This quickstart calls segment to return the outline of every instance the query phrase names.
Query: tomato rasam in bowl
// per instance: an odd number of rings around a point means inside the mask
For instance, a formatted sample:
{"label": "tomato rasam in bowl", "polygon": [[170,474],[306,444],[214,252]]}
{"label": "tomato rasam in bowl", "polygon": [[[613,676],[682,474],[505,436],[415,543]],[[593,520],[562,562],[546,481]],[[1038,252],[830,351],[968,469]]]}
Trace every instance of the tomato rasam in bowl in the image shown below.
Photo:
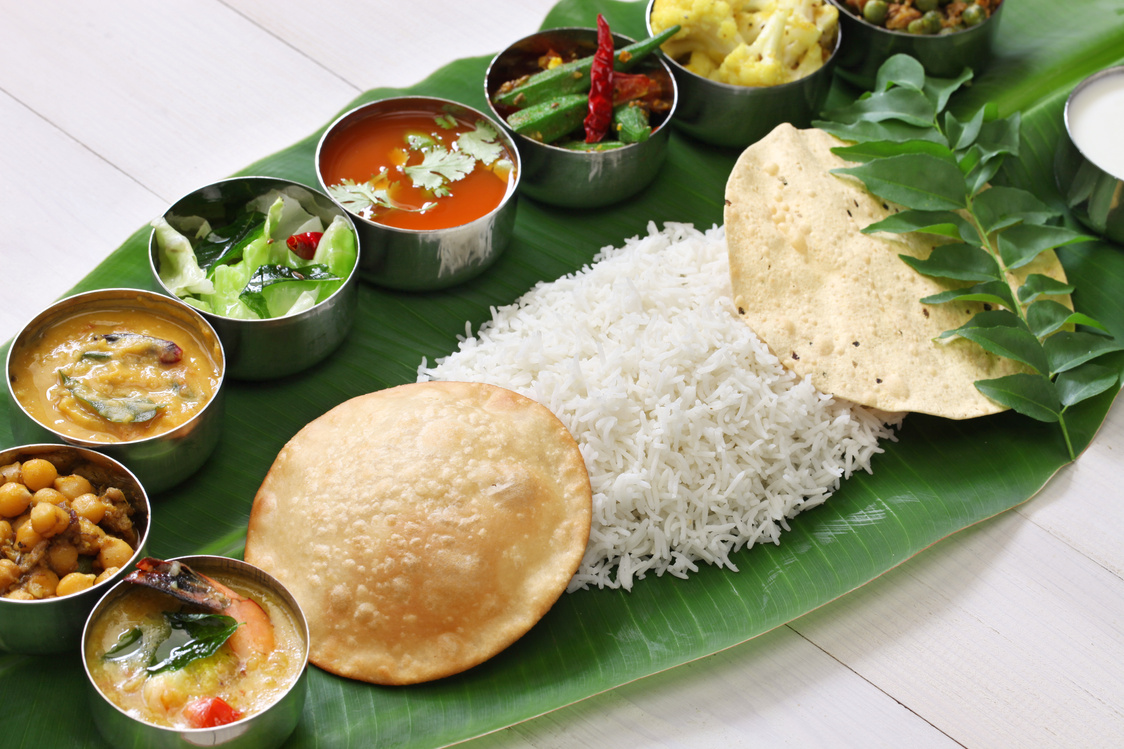
{"label": "tomato rasam in bowl", "polygon": [[325,192],[353,217],[361,241],[359,273],[367,281],[390,288],[413,291],[447,288],[478,276],[494,263],[509,243],[516,215],[516,192],[521,176],[520,154],[504,129],[479,111],[452,101],[433,97],[410,96],[382,99],[364,104],[342,115],[327,128],[318,145],[315,158],[318,179]]}
{"label": "tomato rasam in bowl", "polygon": [[137,478],[119,462],[91,449],[55,444],[31,444],[0,451],[0,650],[29,654],[59,653],[77,649],[86,617],[105,590],[121,579],[145,550],[150,526],[149,499]]}
{"label": "tomato rasam in bowl", "polygon": [[114,745],[162,746],[205,745],[268,747],[281,745],[298,723],[305,699],[309,640],[307,624],[299,605],[276,579],[244,561],[214,556],[191,556],[170,560],[143,558],[132,573],[107,593],[90,614],[82,637],[82,659],[89,682],[90,707],[99,732]]}
{"label": "tomato rasam in bowl", "polygon": [[22,442],[62,442],[98,450],[121,462],[134,472],[148,492],[155,493],[177,484],[201,466],[216,445],[221,428],[225,356],[220,339],[208,322],[189,306],[154,292],[132,289],[105,289],[77,295],[58,301],[30,321],[12,342],[7,361],[8,388],[15,407],[10,410],[14,435]]}

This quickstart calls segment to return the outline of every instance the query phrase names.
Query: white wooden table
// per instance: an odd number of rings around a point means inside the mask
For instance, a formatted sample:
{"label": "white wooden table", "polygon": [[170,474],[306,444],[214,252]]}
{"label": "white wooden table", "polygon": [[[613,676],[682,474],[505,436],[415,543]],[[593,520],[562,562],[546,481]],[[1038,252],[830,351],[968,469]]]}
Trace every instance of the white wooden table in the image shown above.
{"label": "white wooden table", "polygon": [[[1027,504],[949,538],[857,591],[785,626],[722,653],[630,684],[473,742],[474,747],[699,747],[732,746],[946,747],[1124,747],[1124,408],[1118,403],[1090,449]],[[413,85],[450,60],[492,53],[538,27],[553,0],[493,0],[486,5],[458,0],[395,2],[200,0],[77,2],[0,0],[0,252],[5,270],[0,309],[0,340],[9,340],[24,322],[76,283],[127,237],[192,188],[232,173],[309,135],[366,88]]]}

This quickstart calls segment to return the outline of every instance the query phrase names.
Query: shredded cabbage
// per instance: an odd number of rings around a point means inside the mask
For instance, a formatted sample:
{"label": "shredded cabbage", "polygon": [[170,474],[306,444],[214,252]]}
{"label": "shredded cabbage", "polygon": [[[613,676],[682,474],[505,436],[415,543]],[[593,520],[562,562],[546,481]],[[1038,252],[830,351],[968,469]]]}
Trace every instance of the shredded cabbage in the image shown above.
{"label": "shredded cabbage", "polygon": [[[151,222],[156,231],[161,280],[169,290],[186,303],[205,312],[237,319],[255,319],[290,315],[310,308],[336,291],[351,272],[358,258],[358,243],[351,226],[342,216],[334,215],[325,229],[324,218],[311,200],[302,200],[303,192],[274,190],[250,201],[245,208],[261,215],[262,233],[242,248],[241,256],[232,262],[221,262],[208,269],[202,268],[195,253],[193,240],[200,241],[211,232],[210,225],[197,216],[172,217],[172,223],[162,217]],[[303,259],[288,249],[287,241],[290,236],[308,232],[323,232],[312,261]],[[283,269],[293,269],[314,277],[301,280],[290,279]],[[260,291],[253,291],[250,283],[257,273]]]}

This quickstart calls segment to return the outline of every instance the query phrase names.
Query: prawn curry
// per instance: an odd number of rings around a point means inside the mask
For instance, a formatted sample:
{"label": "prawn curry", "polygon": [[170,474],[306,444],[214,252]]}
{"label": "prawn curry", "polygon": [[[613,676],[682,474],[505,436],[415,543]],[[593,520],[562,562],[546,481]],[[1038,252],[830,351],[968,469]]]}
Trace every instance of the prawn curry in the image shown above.
{"label": "prawn curry", "polygon": [[298,679],[305,665],[307,649],[302,627],[284,600],[274,591],[233,569],[209,570],[206,576],[179,562],[145,558],[97,612],[88,629],[85,645],[86,667],[94,684],[109,701],[131,716],[155,725],[177,728],[205,728],[228,724],[265,710],[280,699]]}

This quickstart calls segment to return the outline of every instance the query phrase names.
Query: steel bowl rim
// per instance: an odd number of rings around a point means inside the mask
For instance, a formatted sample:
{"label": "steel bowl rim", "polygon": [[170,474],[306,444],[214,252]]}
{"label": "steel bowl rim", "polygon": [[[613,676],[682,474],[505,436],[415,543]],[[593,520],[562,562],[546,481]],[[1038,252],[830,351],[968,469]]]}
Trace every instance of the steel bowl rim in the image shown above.
{"label": "steel bowl rim", "polygon": [[[57,300],[28,320],[12,340],[5,358],[5,368],[9,398],[25,417],[34,422],[67,445],[100,451],[109,448],[120,449],[162,440],[181,431],[206,417],[215,402],[220,400],[220,392],[224,386],[227,372],[226,352],[221,339],[214,327],[202,312],[186,304],[176,297],[145,289],[126,287],[110,287],[82,292]],[[213,393],[204,406],[184,422],[169,430],[137,439],[114,442],[102,442],[77,438],[65,434],[33,417],[15,395],[12,385],[11,372],[13,352],[17,350],[17,345],[34,323],[69,304],[74,304],[91,297],[113,294],[134,296],[140,293],[162,304],[168,304],[196,318],[193,322],[201,323],[205,332],[209,332],[219,352],[220,374]],[[44,322],[57,322],[61,317],[56,318]]]}
{"label": "steel bowl rim", "polygon": [[422,95],[402,95],[384,97],[360,104],[339,115],[327,126],[318,141],[314,152],[313,163],[321,189],[326,195],[327,189],[320,167],[322,149],[335,128],[346,120],[376,105],[385,105],[389,103],[422,102],[429,104],[452,105],[468,111],[489,123],[506,142],[515,166],[515,178],[510,181],[503,197],[492,210],[465,223],[438,229],[414,229],[390,226],[354,214],[334,200],[329,194],[325,196],[354,222],[361,222],[366,226],[391,233],[421,237],[438,236],[470,229],[478,224],[489,222],[514,199],[523,172],[521,158],[517,145],[505,128],[491,117],[472,106],[448,98]]}

